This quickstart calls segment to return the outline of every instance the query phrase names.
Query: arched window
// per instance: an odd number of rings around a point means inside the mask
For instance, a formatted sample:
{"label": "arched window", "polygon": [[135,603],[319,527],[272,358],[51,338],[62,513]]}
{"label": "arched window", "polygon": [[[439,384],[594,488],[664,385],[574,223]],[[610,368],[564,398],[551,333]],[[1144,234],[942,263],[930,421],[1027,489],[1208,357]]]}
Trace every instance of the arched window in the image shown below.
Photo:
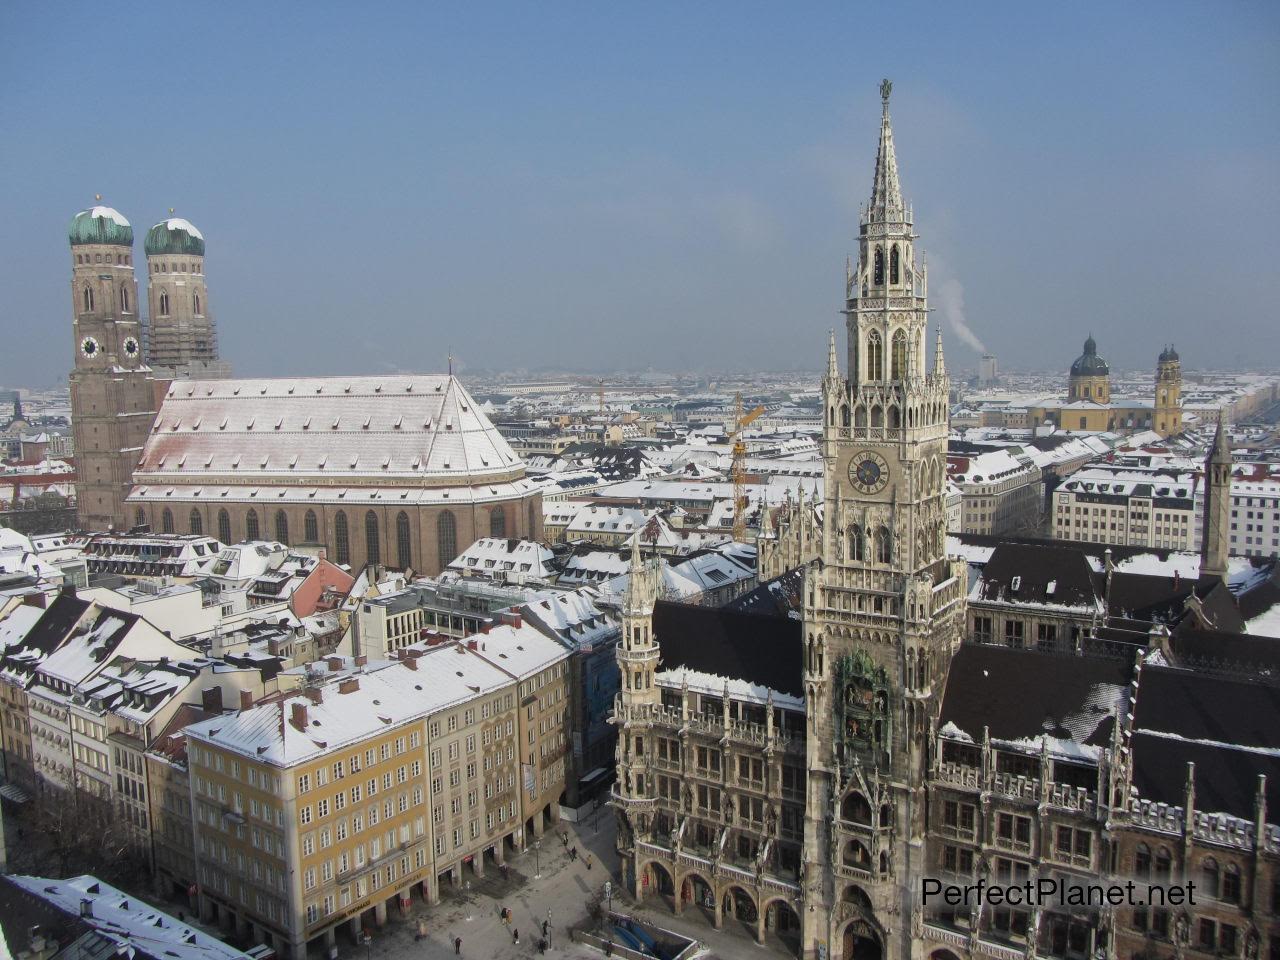
{"label": "arched window", "polygon": [[139,527],[147,525],[147,519],[144,509],[140,507],[135,510],[135,526],[139,526]]}
{"label": "arched window", "polygon": [[1218,865],[1213,858],[1206,858],[1201,865],[1202,883],[1206,895],[1217,900],[1219,893],[1219,885],[1220,873]]}
{"label": "arched window", "polygon": [[506,513],[503,507],[499,506],[491,509],[489,517],[490,523],[490,536],[494,538],[504,538],[506,535]]}
{"label": "arched window", "polygon": [[275,513],[275,536],[276,540],[283,544],[289,544],[288,519],[286,513],[281,509]]}
{"label": "arched window", "polygon": [[400,569],[406,570],[412,567],[411,536],[410,522],[406,513],[402,511],[397,514],[396,522],[397,562]]}
{"label": "arched window", "polygon": [[194,297],[194,311],[195,315],[201,315],[201,303],[200,298],[197,293]]}
{"label": "arched window", "polygon": [[1161,846],[1156,853],[1155,860],[1155,874],[1157,878],[1168,878],[1171,874],[1172,855],[1167,847]]}
{"label": "arched window", "polygon": [[174,531],[174,521],[172,511],[166,507],[162,513],[162,532],[166,534],[172,534]]}
{"label": "arched window", "polygon": [[864,870],[871,870],[871,856],[869,851],[863,843],[855,839],[848,842],[844,852],[843,861],[845,865]]}
{"label": "arched window", "polygon": [[233,542],[229,515],[226,509],[220,509],[218,516],[218,536],[220,541],[224,544],[230,544]]}
{"label": "arched window", "polygon": [[336,515],[334,522],[335,554],[337,563],[345,565],[350,563],[350,553],[349,536],[347,519],[343,511],[339,511]]}
{"label": "arched window", "polygon": [[883,379],[883,345],[879,331],[872,330],[867,336],[867,379],[873,381]]}
{"label": "arched window", "polygon": [[457,554],[457,536],[456,523],[453,513],[447,509],[438,514],[437,523],[437,550],[439,563],[442,568],[455,558]]}
{"label": "arched window", "polygon": [[891,360],[891,378],[895,380],[902,379],[907,376],[907,336],[905,330],[899,329],[893,334]]}
{"label": "arched window", "polygon": [[899,249],[897,244],[894,244],[891,249],[890,256],[890,284],[899,284]]}
{"label": "arched window", "polygon": [[130,308],[129,293],[127,285],[122,285],[120,288],[120,294],[121,308],[122,312],[129,312]]}
{"label": "arched window", "polygon": [[884,526],[880,526],[875,535],[876,556],[877,561],[881,563],[890,563],[892,556],[891,537],[889,529]]}
{"label": "arched window", "polygon": [[872,824],[872,813],[870,805],[863,795],[855,791],[850,793],[844,800],[842,806],[842,817],[847,821],[869,825]]}
{"label": "arched window", "polygon": [[377,515],[373,510],[366,511],[365,522],[366,556],[368,564],[376,564],[381,563],[379,537],[379,525]]}
{"label": "arched window", "polygon": [[85,286],[83,293],[83,304],[84,312],[91,312],[94,308],[94,295],[91,287]]}
{"label": "arched window", "polygon": [[882,248],[876,247],[874,255],[873,283],[878,286],[884,284],[884,257]]}
{"label": "arched window", "polygon": [[1151,866],[1151,852],[1149,847],[1144,843],[1139,843],[1134,854],[1134,876],[1137,878],[1146,878],[1150,876]]}
{"label": "arched window", "polygon": [[1226,902],[1236,903],[1240,902],[1241,880],[1239,868],[1234,864],[1228,864],[1221,876],[1221,890],[1220,899]]}
{"label": "arched window", "polygon": [[318,526],[317,517],[314,510],[308,509],[304,517],[304,542],[311,544],[319,543]]}
{"label": "arched window", "polygon": [[159,313],[162,315],[169,315],[169,298],[168,293],[161,291],[159,299]]}
{"label": "arched window", "polygon": [[198,509],[194,508],[190,511],[189,518],[189,532],[194,535],[201,535],[203,532],[203,527],[202,516]]}
{"label": "arched window", "polygon": [[245,519],[246,539],[250,541],[257,541],[260,537],[259,520],[255,509],[250,508]]}
{"label": "arched window", "polygon": [[848,533],[850,559],[856,561],[860,561],[864,559],[864,549],[862,528],[857,523],[850,526]]}

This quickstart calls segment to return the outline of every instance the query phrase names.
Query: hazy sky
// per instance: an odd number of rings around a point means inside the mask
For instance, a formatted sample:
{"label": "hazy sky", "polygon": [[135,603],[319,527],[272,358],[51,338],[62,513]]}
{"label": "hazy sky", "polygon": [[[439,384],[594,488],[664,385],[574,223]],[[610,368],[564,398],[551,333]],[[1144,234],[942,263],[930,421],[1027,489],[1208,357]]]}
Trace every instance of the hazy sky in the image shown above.
{"label": "hazy sky", "polygon": [[[1276,233],[1280,212],[1280,3],[841,3],[181,4],[0,3],[0,383],[44,385],[63,379],[73,362],[66,224],[99,193],[133,222],[139,261],[145,229],[174,207],[206,235],[209,295],[225,356],[242,375],[441,370],[450,351],[469,368],[820,368],[843,295],[844,263],[872,177],[882,75],[894,79],[892,110],[902,179],[931,268],[931,302],[943,318],[957,310],[1006,365],[1066,368],[1091,328],[1115,366],[1152,365],[1161,341],[1175,340],[1186,366],[1280,365],[1280,293]],[[949,358],[958,367],[975,358],[948,330]]]}

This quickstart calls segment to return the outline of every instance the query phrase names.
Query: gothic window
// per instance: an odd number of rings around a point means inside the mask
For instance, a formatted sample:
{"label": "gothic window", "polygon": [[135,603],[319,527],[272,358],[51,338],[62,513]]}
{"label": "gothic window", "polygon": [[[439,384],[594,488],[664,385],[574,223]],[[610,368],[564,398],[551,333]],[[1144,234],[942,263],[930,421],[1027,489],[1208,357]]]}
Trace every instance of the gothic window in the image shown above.
{"label": "gothic window", "polygon": [[890,284],[899,284],[899,249],[896,244],[891,248],[890,259]]}
{"label": "gothic window", "polygon": [[201,302],[198,294],[194,296],[194,312],[197,316],[201,314]]}
{"label": "gothic window", "polygon": [[314,511],[309,509],[306,513],[304,519],[304,541],[313,544],[319,542],[317,517]]}
{"label": "gothic window", "polygon": [[1207,858],[1201,863],[1202,883],[1208,897],[1216,899],[1219,893],[1219,878],[1220,874],[1218,865],[1213,858]]}
{"label": "gothic window", "polygon": [[888,407],[888,414],[887,425],[891,428],[899,428],[901,425],[901,416],[897,405]]}
{"label": "gothic window", "polygon": [[863,795],[855,791],[846,796],[842,805],[842,818],[847,821],[870,825],[872,821],[872,813],[870,805]]}
{"label": "gothic window", "polygon": [[85,286],[83,293],[83,308],[85,312],[91,312],[94,308],[94,295],[91,287]]}
{"label": "gothic window", "polygon": [[867,379],[873,381],[883,379],[883,344],[879,332],[873,330],[867,336]]}
{"label": "gothic window", "polygon": [[850,560],[861,561],[864,559],[863,530],[857,523],[850,526],[848,535]]}
{"label": "gothic window", "polygon": [[437,550],[439,563],[442,568],[457,556],[457,538],[456,521],[452,511],[444,510],[437,516]]}
{"label": "gothic window", "polygon": [[189,529],[191,534],[200,535],[203,533],[203,528],[202,517],[198,509],[193,508],[190,513],[189,518]]}
{"label": "gothic window", "polygon": [[890,563],[892,556],[891,537],[889,529],[885,526],[878,527],[875,537],[876,558],[879,563]]}
{"label": "gothic window", "polygon": [[490,536],[494,538],[504,538],[506,535],[506,516],[505,509],[499,506],[492,509],[489,516],[490,524]]}
{"label": "gothic window", "polygon": [[380,563],[379,523],[375,511],[370,510],[366,512],[365,521],[366,553],[368,563],[375,564]]}
{"label": "gothic window", "polygon": [[893,334],[892,343],[891,370],[891,378],[896,380],[905,378],[907,374],[907,336],[905,330],[899,329]]}
{"label": "gothic window", "polygon": [[350,563],[350,550],[348,524],[344,511],[338,511],[334,521],[335,551],[337,563],[345,565]]}
{"label": "gothic window", "polygon": [[873,283],[878,286],[884,284],[884,257],[882,248],[876,247],[874,255]]}
{"label": "gothic window", "polygon": [[168,293],[161,291],[159,299],[159,313],[162,315],[169,315],[169,298]]}
{"label": "gothic window", "polygon": [[218,516],[218,538],[224,544],[230,544],[233,542],[229,515],[226,509],[220,509]]}
{"label": "gothic window", "polygon": [[255,509],[250,508],[246,516],[245,522],[246,528],[246,539],[250,541],[256,541],[260,538],[259,520]]}
{"label": "gothic window", "polygon": [[275,539],[282,544],[289,544],[288,518],[286,514],[282,509],[276,511],[274,524],[275,528]]}
{"label": "gothic window", "polygon": [[856,429],[865,429],[867,426],[867,415],[865,407],[858,405],[855,411],[855,416],[854,421]]}
{"label": "gothic window", "polygon": [[135,510],[135,525],[140,527],[147,524],[147,519],[144,510],[140,507]]}
{"label": "gothic window", "polygon": [[851,840],[846,846],[843,859],[845,865],[864,870],[871,870],[871,857],[870,853],[864,844],[857,840]]}
{"label": "gothic window", "polygon": [[410,522],[406,513],[402,511],[397,514],[396,523],[397,562],[400,569],[405,570],[409,569],[412,565],[411,538]]}
{"label": "gothic window", "polygon": [[870,419],[870,427],[877,429],[883,427],[883,411],[878,405],[871,408]]}
{"label": "gothic window", "polygon": [[174,521],[172,512],[169,508],[165,508],[162,513],[162,532],[166,534],[172,534],[174,531]]}
{"label": "gothic window", "polygon": [[842,427],[847,428],[850,426],[850,411],[847,406],[841,405],[841,423]]}
{"label": "gothic window", "polygon": [[121,285],[120,292],[121,308],[122,312],[129,312],[130,308],[129,298],[129,294],[127,286]]}

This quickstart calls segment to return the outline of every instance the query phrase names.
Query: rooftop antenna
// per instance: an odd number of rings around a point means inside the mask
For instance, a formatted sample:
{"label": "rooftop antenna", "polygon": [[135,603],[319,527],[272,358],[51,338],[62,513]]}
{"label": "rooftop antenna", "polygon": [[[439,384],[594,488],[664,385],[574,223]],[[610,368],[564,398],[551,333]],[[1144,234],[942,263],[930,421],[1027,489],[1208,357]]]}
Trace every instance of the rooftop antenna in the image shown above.
{"label": "rooftop antenna", "polygon": [[448,372],[449,376],[452,376],[452,368],[453,358],[451,354],[448,357]]}

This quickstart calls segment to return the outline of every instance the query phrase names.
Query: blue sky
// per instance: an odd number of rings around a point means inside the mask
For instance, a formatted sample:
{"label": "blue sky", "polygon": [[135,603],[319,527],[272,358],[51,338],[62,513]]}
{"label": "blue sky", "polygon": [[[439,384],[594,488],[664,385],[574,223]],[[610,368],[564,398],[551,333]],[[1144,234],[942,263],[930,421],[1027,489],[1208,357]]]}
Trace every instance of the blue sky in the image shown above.
{"label": "blue sky", "polygon": [[[1280,214],[1280,3],[864,4],[2,4],[0,16],[0,384],[44,385],[63,379],[73,360],[65,225],[100,192],[142,232],[173,206],[206,234],[208,286],[225,356],[244,375],[442,369],[450,351],[464,368],[681,369],[819,369],[842,296],[844,261],[871,181],[882,75],[894,79],[892,111],[904,192],[913,201],[939,319],[965,321],[1008,366],[1065,368],[1091,329],[1115,366],[1150,366],[1163,340],[1175,340],[1187,367],[1275,365],[1280,353],[1276,227]],[[949,359],[958,367],[974,358],[949,327]]]}

